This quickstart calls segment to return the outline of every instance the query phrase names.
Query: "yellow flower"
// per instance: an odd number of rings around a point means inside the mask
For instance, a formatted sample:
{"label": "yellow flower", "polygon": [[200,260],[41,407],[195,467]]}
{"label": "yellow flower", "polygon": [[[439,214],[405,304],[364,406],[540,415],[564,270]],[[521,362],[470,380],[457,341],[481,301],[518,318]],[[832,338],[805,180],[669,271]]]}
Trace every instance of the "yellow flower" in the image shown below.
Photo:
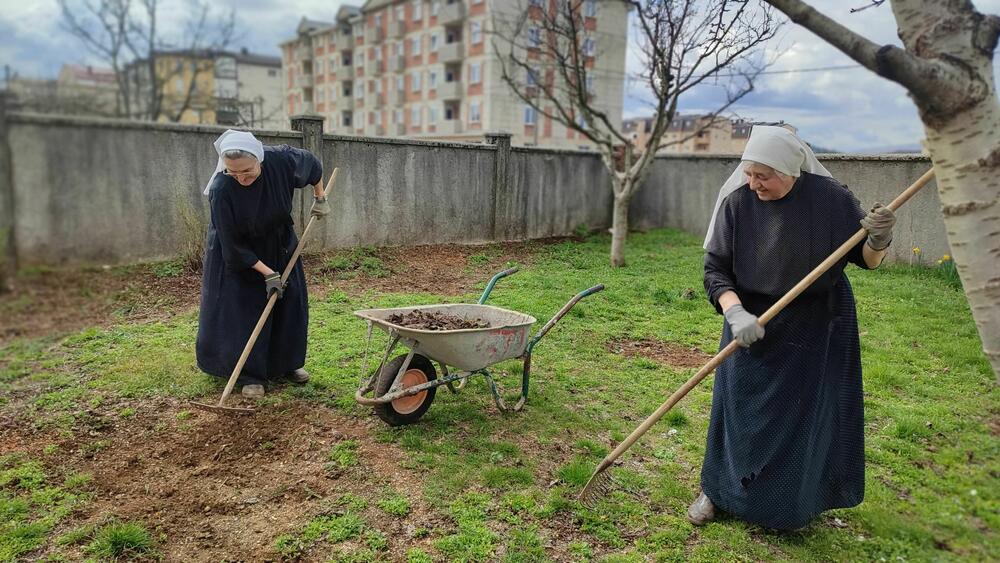
{"label": "yellow flower", "polygon": [[947,261],[951,260],[951,259],[950,255],[946,254],[942,256],[942,261]]}
{"label": "yellow flower", "polygon": [[912,252],[914,253],[912,254],[918,255],[921,253],[921,249],[918,247],[913,247]]}

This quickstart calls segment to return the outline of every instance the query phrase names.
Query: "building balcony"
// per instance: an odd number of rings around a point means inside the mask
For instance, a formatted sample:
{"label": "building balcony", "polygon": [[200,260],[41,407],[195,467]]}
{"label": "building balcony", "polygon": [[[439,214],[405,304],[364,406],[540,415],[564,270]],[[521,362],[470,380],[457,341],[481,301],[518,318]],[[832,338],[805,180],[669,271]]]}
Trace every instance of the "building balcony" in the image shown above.
{"label": "building balcony", "polygon": [[437,17],[437,23],[440,25],[447,26],[461,23],[465,18],[465,7],[464,2],[460,1],[455,2],[442,6]]}
{"label": "building balcony", "polygon": [[458,119],[452,119],[450,120],[444,120],[438,124],[436,132],[442,134],[459,134],[463,131],[462,122]]}
{"label": "building balcony", "polygon": [[313,53],[311,45],[307,43],[299,44],[295,51],[296,58],[299,60],[311,60],[313,57]]}
{"label": "building balcony", "polygon": [[438,62],[447,64],[448,63],[453,63],[462,62],[464,55],[463,43],[460,40],[452,43],[447,43],[440,48],[438,54]]}
{"label": "building balcony", "polygon": [[383,62],[379,60],[370,60],[366,62],[367,67],[366,72],[369,76],[381,76],[383,69]]}
{"label": "building balcony", "polygon": [[461,98],[464,90],[463,85],[461,81],[456,80],[449,82],[444,82],[438,85],[436,89],[437,93],[437,98],[443,100],[453,100]]}
{"label": "building balcony", "polygon": [[389,93],[389,104],[393,107],[398,107],[404,105],[405,99],[405,92],[402,90],[391,90]]}
{"label": "building balcony", "polygon": [[371,27],[366,30],[366,42],[371,43],[380,43],[384,40],[385,36],[383,29],[380,27]]}
{"label": "building balcony", "polygon": [[353,51],[356,47],[354,37],[351,35],[338,34],[336,39],[337,43],[337,47],[339,51]]}
{"label": "building balcony", "polygon": [[406,67],[405,61],[405,57],[402,55],[394,55],[389,57],[388,62],[389,72],[398,73],[403,72]]}
{"label": "building balcony", "polygon": [[401,21],[396,21],[388,23],[389,36],[395,39],[399,39],[404,37],[406,32],[405,23]]}
{"label": "building balcony", "polygon": [[311,74],[304,74],[306,73],[298,75],[297,82],[298,87],[303,88],[310,88],[314,86],[314,76]]}

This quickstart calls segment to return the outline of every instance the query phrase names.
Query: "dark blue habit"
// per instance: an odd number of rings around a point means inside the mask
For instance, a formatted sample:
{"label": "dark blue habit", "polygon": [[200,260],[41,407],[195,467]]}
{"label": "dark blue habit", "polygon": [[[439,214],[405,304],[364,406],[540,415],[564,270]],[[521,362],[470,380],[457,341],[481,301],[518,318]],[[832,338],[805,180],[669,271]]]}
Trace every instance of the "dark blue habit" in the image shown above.
{"label": "dark blue habit", "polygon": [[[279,273],[283,272],[298,242],[291,215],[292,197],[295,189],[315,184],[322,178],[322,164],[310,151],[282,146],[265,146],[260,176],[249,186],[242,186],[235,179],[218,172],[213,178],[208,195],[212,211],[206,241],[196,353],[198,367],[208,374],[225,378],[230,376],[267,302],[264,277],[251,267],[259,260]],[[301,260],[288,277],[283,297],[277,301],[255,344],[238,380],[241,385],[266,383],[303,366],[305,361],[308,317],[307,291]]]}
{"label": "dark blue habit", "polygon": [[[843,271],[848,261],[867,269],[862,252],[864,241],[766,325],[764,339],[738,351],[719,366],[715,375],[711,416],[701,477],[703,491],[719,509],[753,523],[773,529],[799,529],[825,510],[858,505],[864,497],[864,451],[862,377],[855,303],[850,283]],[[859,221],[865,214],[856,198],[846,187],[830,178],[804,173],[783,199],[761,202],[746,184],[728,196],[721,205],[705,259],[705,288],[710,301],[721,314],[718,297],[727,290],[735,291],[747,311],[759,316],[860,228]],[[724,323],[720,349],[730,343],[732,336],[730,325]]]}

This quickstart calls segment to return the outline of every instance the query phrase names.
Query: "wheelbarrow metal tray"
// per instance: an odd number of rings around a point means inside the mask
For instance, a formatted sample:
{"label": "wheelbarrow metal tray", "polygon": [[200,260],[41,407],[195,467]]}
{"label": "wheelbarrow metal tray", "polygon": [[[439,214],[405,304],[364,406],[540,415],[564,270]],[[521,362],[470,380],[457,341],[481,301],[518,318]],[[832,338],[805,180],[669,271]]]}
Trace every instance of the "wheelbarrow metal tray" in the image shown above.
{"label": "wheelbarrow metal tray", "polygon": [[[371,322],[387,332],[394,332],[403,338],[416,342],[415,353],[426,356],[444,364],[468,371],[475,371],[504,360],[521,356],[525,352],[531,327],[537,320],[532,316],[514,311],[487,305],[461,303],[365,310],[355,311],[354,315]],[[448,315],[468,320],[480,319],[490,324],[487,328],[444,330],[430,330],[404,327],[387,321],[391,315],[408,313],[417,310]]]}

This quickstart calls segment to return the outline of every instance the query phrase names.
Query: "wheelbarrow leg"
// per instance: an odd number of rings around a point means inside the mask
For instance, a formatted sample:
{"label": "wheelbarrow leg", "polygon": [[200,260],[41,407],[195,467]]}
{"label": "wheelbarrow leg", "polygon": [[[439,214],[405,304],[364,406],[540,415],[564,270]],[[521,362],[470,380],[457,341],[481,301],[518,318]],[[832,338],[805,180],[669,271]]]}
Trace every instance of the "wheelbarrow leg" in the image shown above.
{"label": "wheelbarrow leg", "polygon": [[490,390],[497,408],[502,412],[509,412],[517,409],[512,409],[507,407],[494,380],[487,370],[484,369],[480,371],[489,384]]}
{"label": "wheelbarrow leg", "polygon": [[523,407],[526,401],[528,395],[530,374],[531,358],[531,353],[529,352],[525,354],[522,373],[522,381],[521,394],[520,398],[513,408],[515,412],[520,411]]}

